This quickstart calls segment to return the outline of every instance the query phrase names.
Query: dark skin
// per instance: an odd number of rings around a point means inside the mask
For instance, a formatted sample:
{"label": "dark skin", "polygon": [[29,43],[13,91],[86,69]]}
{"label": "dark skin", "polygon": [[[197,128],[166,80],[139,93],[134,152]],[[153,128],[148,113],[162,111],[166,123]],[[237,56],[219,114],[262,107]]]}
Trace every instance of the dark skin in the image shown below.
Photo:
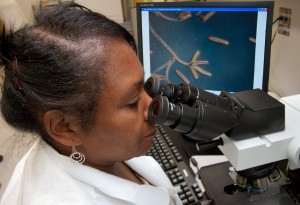
{"label": "dark skin", "polygon": [[51,110],[45,113],[43,121],[47,131],[53,140],[52,145],[58,152],[67,156],[71,155],[71,146],[76,146],[76,149],[84,154],[86,158],[85,165],[90,166],[97,169],[140,184],[142,183],[140,179],[123,161],[136,157],[144,155],[150,148],[156,131],[155,127],[151,125],[147,122],[148,116],[148,110],[151,99],[145,91],[143,87],[144,77],[143,69],[135,53],[127,42],[120,40],[113,40],[110,45],[112,47],[99,49],[95,52],[105,52],[109,62],[106,69],[107,73],[104,82],[104,89],[100,91],[100,98],[96,110],[97,111],[95,122],[89,132],[85,132],[76,122],[75,118],[67,115],[57,110]]}

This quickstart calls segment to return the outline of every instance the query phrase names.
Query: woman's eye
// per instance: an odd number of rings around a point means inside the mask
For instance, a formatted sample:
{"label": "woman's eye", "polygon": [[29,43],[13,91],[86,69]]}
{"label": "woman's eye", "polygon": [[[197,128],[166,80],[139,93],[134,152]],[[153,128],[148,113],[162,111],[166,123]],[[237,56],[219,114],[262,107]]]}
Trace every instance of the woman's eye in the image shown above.
{"label": "woman's eye", "polygon": [[140,101],[140,97],[139,99],[132,103],[128,104],[128,107],[132,108],[136,108],[138,105]]}

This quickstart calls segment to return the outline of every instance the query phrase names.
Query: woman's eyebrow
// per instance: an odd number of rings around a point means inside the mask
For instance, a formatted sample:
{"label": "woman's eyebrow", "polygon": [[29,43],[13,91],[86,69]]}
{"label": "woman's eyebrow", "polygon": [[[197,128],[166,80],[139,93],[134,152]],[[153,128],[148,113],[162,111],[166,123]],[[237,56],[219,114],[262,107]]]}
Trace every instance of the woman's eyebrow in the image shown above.
{"label": "woman's eyebrow", "polygon": [[142,80],[135,83],[127,90],[122,94],[120,98],[122,102],[129,98],[138,90],[144,86],[144,81],[142,78]]}

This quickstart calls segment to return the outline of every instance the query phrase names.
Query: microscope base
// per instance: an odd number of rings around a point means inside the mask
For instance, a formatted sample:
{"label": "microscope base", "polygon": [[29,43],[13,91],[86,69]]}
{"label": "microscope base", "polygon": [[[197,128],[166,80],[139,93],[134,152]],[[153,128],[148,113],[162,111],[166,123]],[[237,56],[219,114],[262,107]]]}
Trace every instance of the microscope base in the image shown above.
{"label": "microscope base", "polygon": [[245,205],[266,205],[264,204],[281,205],[283,204],[288,205],[294,205],[295,203],[283,188],[280,185],[280,192],[272,196],[264,197],[254,200],[250,201],[252,196],[246,192],[239,192],[233,195],[230,195],[224,192],[224,188],[228,185],[233,184],[233,180],[229,175],[229,168],[233,166],[228,162],[224,162],[222,163],[216,164],[204,167],[199,170],[199,176],[202,183],[205,189],[207,195],[210,199],[214,201],[214,205],[221,205],[225,204],[238,205],[242,204]]}

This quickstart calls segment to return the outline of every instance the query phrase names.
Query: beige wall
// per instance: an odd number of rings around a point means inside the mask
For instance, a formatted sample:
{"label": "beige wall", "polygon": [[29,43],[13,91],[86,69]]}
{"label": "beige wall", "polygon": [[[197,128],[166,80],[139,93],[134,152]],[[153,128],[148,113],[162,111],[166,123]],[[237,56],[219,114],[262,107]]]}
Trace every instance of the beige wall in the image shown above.
{"label": "beige wall", "polygon": [[103,14],[110,18],[119,23],[122,23],[124,20],[123,15],[122,4],[121,0],[75,0],[75,2],[84,6],[96,12],[102,13]]}
{"label": "beige wall", "polygon": [[[285,36],[277,33],[272,45],[271,62],[271,70],[270,81],[269,85],[270,89],[275,91],[281,96],[288,96],[298,94],[300,93],[300,62],[299,64],[300,58],[300,0],[275,0],[275,6],[274,19],[279,16],[279,8],[282,7],[286,8],[290,8],[292,13],[291,18],[291,23],[290,36]],[[273,29],[273,34],[275,30],[278,24],[274,24]]]}
{"label": "beige wall", "polygon": [[[122,4],[121,0],[75,0],[75,2],[84,6],[94,11],[102,13],[112,19],[119,23],[123,22],[123,17]],[[38,0],[14,0],[17,1],[24,14],[24,15],[27,20],[33,20],[33,7],[39,8],[38,7]],[[4,0],[0,0],[1,1],[6,1]]]}

